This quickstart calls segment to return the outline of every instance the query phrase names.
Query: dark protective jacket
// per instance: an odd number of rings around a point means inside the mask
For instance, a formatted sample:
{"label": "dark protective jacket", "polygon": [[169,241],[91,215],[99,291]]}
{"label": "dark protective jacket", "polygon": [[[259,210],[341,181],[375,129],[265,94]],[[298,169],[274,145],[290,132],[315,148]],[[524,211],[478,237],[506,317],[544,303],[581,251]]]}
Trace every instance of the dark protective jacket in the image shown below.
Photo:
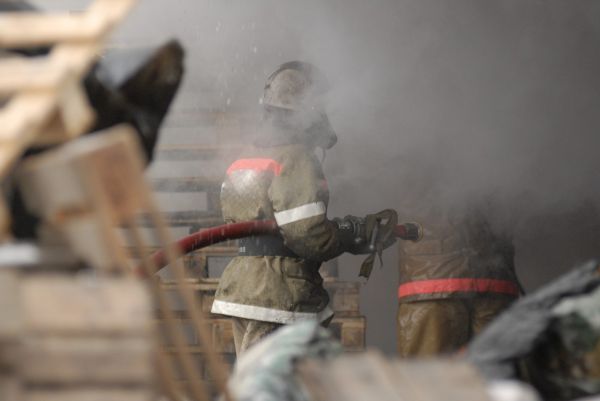
{"label": "dark protective jacket", "polygon": [[286,256],[237,256],[228,265],[221,278],[211,312],[242,318],[286,324],[308,318],[328,319],[333,314],[327,306],[329,299],[318,270],[322,262],[337,256],[342,252],[337,226],[326,218],[329,195],[327,185],[320,163],[314,154],[313,147],[298,143],[268,147],[251,147],[229,167],[221,192],[221,203],[224,220],[229,223],[253,220],[277,220],[286,250]]}
{"label": "dark protective jacket", "polygon": [[514,249],[510,238],[496,234],[483,216],[477,213],[472,213],[460,219],[441,218],[423,222],[424,238],[419,242],[401,242],[400,247],[400,283],[398,294],[400,302],[457,297],[474,297],[480,295],[518,297],[520,290],[514,268]]}

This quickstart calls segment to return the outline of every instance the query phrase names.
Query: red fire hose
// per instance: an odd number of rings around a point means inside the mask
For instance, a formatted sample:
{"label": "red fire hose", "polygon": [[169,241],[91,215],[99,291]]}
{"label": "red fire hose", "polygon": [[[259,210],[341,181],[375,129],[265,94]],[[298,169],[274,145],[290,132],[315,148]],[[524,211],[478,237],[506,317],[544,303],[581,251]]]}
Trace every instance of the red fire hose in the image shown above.
{"label": "red fire hose", "polygon": [[[272,220],[264,220],[262,221],[253,221],[229,224],[208,228],[189,235],[177,241],[175,245],[182,256],[194,251],[220,242],[242,238],[250,236],[277,234],[279,233],[277,223]],[[420,239],[422,235],[421,226],[415,223],[405,223],[395,227],[395,234],[397,238],[416,241]],[[168,263],[165,250],[161,249],[150,255],[155,267],[156,265],[159,271]],[[137,270],[143,276],[142,269]]]}

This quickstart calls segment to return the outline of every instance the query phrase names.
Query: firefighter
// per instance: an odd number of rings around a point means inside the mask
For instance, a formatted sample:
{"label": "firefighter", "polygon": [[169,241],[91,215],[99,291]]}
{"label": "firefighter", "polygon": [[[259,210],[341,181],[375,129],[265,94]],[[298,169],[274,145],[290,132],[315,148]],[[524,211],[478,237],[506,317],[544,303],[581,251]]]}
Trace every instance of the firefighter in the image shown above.
{"label": "firefighter", "polygon": [[521,287],[517,279],[514,267],[514,250],[510,236],[495,233],[481,209],[472,208],[460,217],[439,216],[424,220],[424,238],[419,242],[402,242],[400,248],[400,284],[398,289],[399,305],[397,316],[397,346],[400,357],[422,357],[455,352],[463,347],[473,336],[477,334],[496,316],[506,308],[520,295]]}
{"label": "firefighter", "polygon": [[221,192],[221,206],[224,219],[229,223],[254,220],[276,220],[282,235],[253,237],[240,240],[239,255],[230,262],[221,277],[212,308],[213,313],[231,316],[233,320],[235,348],[238,354],[282,325],[309,318],[316,318],[325,325],[332,319],[333,313],[328,306],[329,298],[319,273],[320,264],[345,252],[365,253],[366,234],[364,219],[351,216],[333,220],[327,219],[328,185],[315,152],[318,147],[324,151],[332,147],[337,140],[324,109],[322,99],[328,87],[324,76],[311,64],[295,61],[282,64],[267,80],[262,101],[264,113],[261,131],[252,145],[228,168]]}

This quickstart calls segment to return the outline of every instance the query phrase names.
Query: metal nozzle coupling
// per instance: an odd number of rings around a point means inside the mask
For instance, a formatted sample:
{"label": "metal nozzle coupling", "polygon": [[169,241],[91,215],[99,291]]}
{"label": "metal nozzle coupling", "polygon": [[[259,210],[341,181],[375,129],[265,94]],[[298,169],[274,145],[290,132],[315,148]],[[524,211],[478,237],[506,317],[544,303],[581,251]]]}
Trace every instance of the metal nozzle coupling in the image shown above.
{"label": "metal nozzle coupling", "polygon": [[402,239],[409,240],[415,242],[420,241],[423,237],[423,229],[422,225],[416,222],[411,222],[409,223],[404,223],[403,225],[405,229],[405,235]]}
{"label": "metal nozzle coupling", "polygon": [[409,239],[415,242],[417,242],[421,240],[422,239],[424,234],[422,225],[416,222],[411,222],[413,223],[407,223],[407,233],[410,238]]}

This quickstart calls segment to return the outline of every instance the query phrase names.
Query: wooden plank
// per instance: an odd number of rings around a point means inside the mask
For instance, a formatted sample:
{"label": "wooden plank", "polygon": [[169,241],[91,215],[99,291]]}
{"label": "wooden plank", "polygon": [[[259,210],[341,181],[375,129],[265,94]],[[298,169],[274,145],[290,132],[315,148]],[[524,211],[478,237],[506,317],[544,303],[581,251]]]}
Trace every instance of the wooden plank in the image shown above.
{"label": "wooden plank", "polygon": [[[169,226],[175,227],[194,226],[200,228],[207,228],[225,224],[222,218],[219,211],[202,211],[194,210],[192,211],[183,211],[163,212],[162,214]],[[139,221],[138,224],[143,227],[152,227],[153,224],[150,218],[142,216]]]}
{"label": "wooden plank", "polygon": [[366,319],[364,316],[342,317],[338,317],[334,315],[334,318],[328,327],[334,337],[340,341],[345,350],[352,351],[359,351],[364,349],[366,344]]}
{"label": "wooden plank", "polygon": [[[215,381],[206,373],[202,381],[204,387],[208,389],[208,400],[218,400],[223,398],[221,393],[219,392]],[[184,393],[188,390],[190,385],[188,380],[177,380],[176,383],[178,389],[180,389],[180,392]],[[192,400],[192,398],[184,398],[184,400]],[[230,366],[226,361],[225,366]],[[233,370],[230,367],[229,371]],[[154,401],[153,399],[149,401]],[[583,401],[588,401],[587,399]],[[163,401],[162,399],[159,401]]]}
{"label": "wooden plank", "polygon": [[185,110],[172,109],[166,119],[164,125],[164,129],[167,129],[175,127],[196,127],[200,126],[205,127],[213,127],[216,125],[219,118],[219,113],[208,109],[202,108],[203,109]]}
{"label": "wooden plank", "polygon": [[[429,360],[399,361],[390,364],[389,374],[399,391],[408,399],[434,401],[442,399],[450,401],[481,401],[490,400],[485,383],[479,375],[474,367],[464,360],[452,359],[433,359]],[[435,386],[430,385],[435,382]]]}
{"label": "wooden plank", "polygon": [[221,353],[235,353],[235,346],[233,336],[233,327],[232,323],[230,319],[210,319],[209,322],[211,326],[212,338],[212,346],[215,351]]}
{"label": "wooden plank", "polygon": [[370,399],[385,401],[399,400],[408,401],[489,401],[491,397],[487,394],[486,385],[473,367],[463,360],[443,360],[437,359],[394,362],[384,359],[379,352],[371,351],[366,353],[346,355],[327,361],[310,360],[300,363],[298,377],[314,401],[328,401],[341,400],[356,401]]}
{"label": "wooden plank", "polygon": [[43,384],[117,384],[128,385],[150,383],[154,371],[153,358],[154,344],[150,336],[138,337],[104,336],[106,337],[88,336],[77,337],[69,336],[38,336],[26,336],[20,346],[21,351],[18,363],[18,370],[23,380],[30,383]]}
{"label": "wooden plank", "polygon": [[23,389],[20,381],[16,374],[0,374],[0,400],[5,401],[23,401],[22,395]]}
{"label": "wooden plank", "polygon": [[[22,319],[19,298],[19,282],[18,273],[14,270],[4,268],[0,270],[0,315],[2,318],[2,322],[0,325],[0,344],[13,342],[17,340],[22,332]],[[0,355],[0,360],[4,359]]]}
{"label": "wooden plank", "polygon": [[214,301],[214,298],[215,292],[209,291],[207,291],[203,293],[201,301],[202,311],[205,313],[209,314],[211,313],[212,305]]}
{"label": "wooden plank", "polygon": [[[206,379],[208,375],[207,371],[208,371],[207,363],[205,355],[201,354],[190,354],[190,358],[193,362],[198,368],[199,373],[199,377],[194,378],[194,380]],[[174,364],[174,378],[177,384],[183,384],[188,383],[189,377],[186,376],[180,364]],[[176,361],[177,357],[175,352],[166,351],[171,354],[173,360]],[[214,386],[214,383],[210,383],[209,386]],[[185,388],[180,389],[184,392],[186,392]],[[212,400],[216,400],[216,398],[212,398]],[[189,386],[186,387],[189,389]]]}
{"label": "wooden plank", "polygon": [[[83,208],[98,209],[105,206],[110,217],[117,222],[135,216],[145,202],[141,193],[144,187],[142,171],[142,162],[132,129],[126,125],[119,125],[105,130],[100,134],[86,137],[79,141],[74,141],[61,147],[30,158],[23,166],[23,173],[20,181],[27,201],[40,215],[52,219],[55,213],[61,213],[66,209]],[[58,188],[62,191],[48,191],[48,188]],[[41,197],[45,198],[41,201],[35,201]]]}
{"label": "wooden plank", "polygon": [[151,329],[151,314],[152,308],[149,295],[143,283],[132,279],[104,278],[97,277],[93,281],[88,278],[78,278],[56,275],[34,275],[23,278],[21,286],[22,317],[26,328],[34,333],[62,333],[66,334],[89,333],[93,335],[122,333],[129,334],[138,333],[142,334],[149,333]]}
{"label": "wooden plank", "polygon": [[0,197],[0,242],[6,242],[12,239],[13,235],[11,229],[11,217],[8,206],[7,206],[5,197]]}
{"label": "wooden plank", "polygon": [[54,119],[50,121],[49,125],[45,130],[34,142],[38,146],[50,145],[63,142],[76,137],[90,128],[95,118],[95,113],[90,106],[87,95],[77,79],[77,81],[71,79],[66,81],[58,96],[59,107]]}
{"label": "wooden plank", "polygon": [[[218,285],[219,279],[201,279],[203,280],[195,279],[188,279],[185,283],[189,284],[194,291],[216,291]],[[176,286],[175,282],[171,281],[166,281],[162,283],[165,289],[173,291],[176,290]]]}
{"label": "wooden plank", "polygon": [[[56,63],[52,63],[50,57],[36,58],[20,57],[9,57],[0,62],[0,95],[5,96],[24,89],[36,89],[34,90],[54,89],[64,78],[67,72],[64,68],[57,68]],[[0,13],[0,20],[2,18]]]}
{"label": "wooden plank", "polygon": [[193,177],[178,177],[156,178],[150,179],[151,186],[155,192],[213,192],[220,193],[222,181],[219,177],[201,177],[195,176]]}
{"label": "wooden plank", "polygon": [[242,151],[242,147],[225,147],[209,146],[187,145],[162,145],[158,147],[156,154],[157,160],[166,161],[187,161],[220,159],[225,155],[237,155]]}
{"label": "wooden plank", "polygon": [[[70,82],[78,82],[82,75],[96,57],[99,47],[99,43],[91,43],[83,45],[60,45],[55,48],[48,57],[51,64],[55,64],[56,69],[64,71],[57,73],[57,77],[62,79],[44,90],[22,91],[14,95],[8,103],[0,111],[0,124],[3,128],[0,135],[0,177],[4,176],[10,167],[29,145],[36,142],[37,137],[41,134],[50,133],[49,138],[40,143],[54,143],[60,135],[56,134],[56,124],[45,131],[41,132],[43,126],[51,122],[59,110],[58,106],[64,103],[70,110],[61,116],[63,128],[70,130],[62,140],[81,134],[86,126],[91,122],[89,108],[87,113],[82,111],[87,108],[79,103],[86,97],[81,94],[81,89],[71,89],[79,92],[81,96],[71,99],[67,96],[67,101],[59,102],[64,85]],[[69,74],[67,80],[66,70]]]}
{"label": "wooden plank", "polygon": [[330,295],[330,306],[336,313],[336,315],[359,315],[360,311],[359,293],[360,283],[356,282],[344,282],[336,280],[324,281],[324,286]]}
{"label": "wooden plank", "polygon": [[118,21],[124,17],[135,4],[135,0],[97,0],[89,6],[87,11],[81,14],[54,13],[54,14],[34,12],[4,13],[0,16],[0,46],[9,48],[14,47],[33,47],[52,44],[59,42],[80,42],[100,40]]}
{"label": "wooden plank", "polygon": [[92,135],[78,141],[73,141],[61,147],[30,158],[22,164],[19,183],[22,193],[29,210],[58,227],[78,256],[95,268],[110,270],[127,265],[127,260],[113,226],[137,216],[138,212],[146,203],[144,196],[147,190],[143,180],[141,156],[130,127],[124,124],[107,129],[102,135]]}
{"label": "wooden plank", "polygon": [[[4,59],[0,62],[0,72],[2,76],[0,80],[0,95],[4,96],[17,92],[28,92],[46,90],[60,92],[65,83],[75,82],[80,86],[80,79],[96,58],[101,48],[100,44],[94,41],[81,43],[59,44],[46,56],[36,58],[20,57],[12,57]],[[4,14],[0,14],[1,19]]]}
{"label": "wooden plank", "polygon": [[117,386],[112,387],[106,386],[82,386],[84,387],[48,388],[35,388],[27,390],[23,396],[23,401],[118,401],[148,401],[154,399],[153,391],[149,388],[120,388]]}
{"label": "wooden plank", "polygon": [[387,373],[388,367],[386,362],[380,354],[375,352],[371,352],[358,355],[344,355],[329,361],[307,360],[299,365],[299,378],[313,401],[334,401],[338,400],[355,401],[369,400],[388,401],[425,401],[425,399],[417,399],[413,400],[404,398],[390,381]]}
{"label": "wooden plank", "polygon": [[[192,322],[189,318],[182,317],[180,313],[178,318],[175,320],[174,324],[184,335],[187,344],[191,346],[198,345],[198,335]],[[168,347],[173,347],[175,342],[169,337],[165,321],[160,320],[157,322],[159,331],[161,334],[161,345]]]}
{"label": "wooden plank", "polygon": [[[212,129],[221,134],[230,132],[241,133],[241,127],[244,127],[244,132],[249,136],[253,135],[260,123],[260,116],[255,113],[227,112],[216,111],[203,107],[204,108],[186,109],[173,109],[165,121],[164,129],[168,129],[176,127],[207,127]],[[234,147],[239,147],[240,142],[230,144]],[[234,139],[233,137],[229,138],[223,135],[223,138]],[[181,94],[185,97],[185,92]]]}
{"label": "wooden plank", "polygon": [[[75,89],[79,94],[79,99],[73,97],[73,90],[65,96],[75,103],[59,102],[59,88],[68,76],[67,82],[77,82],[95,59],[108,32],[129,10],[136,0],[96,0],[82,17],[62,15],[62,21],[52,20],[52,16],[40,13],[3,13],[0,17],[0,47],[13,47],[36,46],[70,40],[71,44],[63,42],[56,45],[47,57],[47,62],[54,65],[58,72],[53,73],[58,86],[44,90],[21,91],[13,96],[0,112],[0,124],[3,128],[0,134],[0,177],[5,176],[14,162],[37,137],[46,123],[54,116],[59,103],[66,107],[61,117],[69,138],[82,133],[83,127],[89,124],[89,113],[83,112],[86,107],[81,105],[81,89]],[[86,29],[71,24],[75,18],[85,19]],[[82,38],[82,33],[95,27],[94,38]],[[25,82],[33,76],[25,71],[20,71],[25,79],[15,81]]]}
{"label": "wooden plank", "polygon": [[23,47],[33,47],[53,44],[58,42],[79,41],[87,41],[94,40],[106,32],[107,26],[106,22],[96,16],[88,14],[78,14],[58,13],[52,14],[36,12],[20,12],[18,13],[1,13],[0,18],[0,46],[8,48]]}
{"label": "wooden plank", "polygon": [[0,177],[4,177],[8,172],[13,163],[19,158],[26,148],[33,140],[37,134],[38,130],[51,118],[56,106],[54,93],[50,91],[43,91],[34,93],[25,93],[14,96],[0,111],[0,124],[3,128],[0,132]]}

